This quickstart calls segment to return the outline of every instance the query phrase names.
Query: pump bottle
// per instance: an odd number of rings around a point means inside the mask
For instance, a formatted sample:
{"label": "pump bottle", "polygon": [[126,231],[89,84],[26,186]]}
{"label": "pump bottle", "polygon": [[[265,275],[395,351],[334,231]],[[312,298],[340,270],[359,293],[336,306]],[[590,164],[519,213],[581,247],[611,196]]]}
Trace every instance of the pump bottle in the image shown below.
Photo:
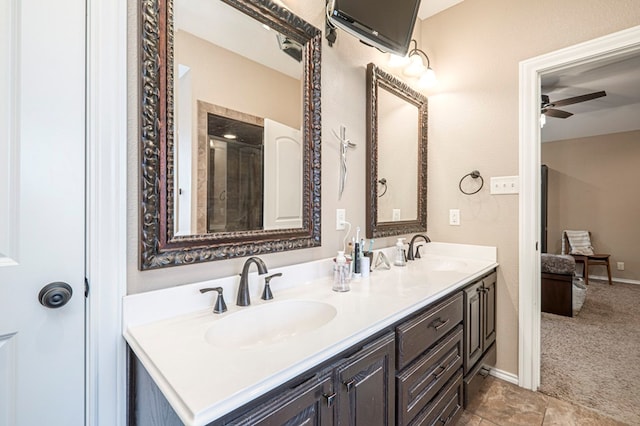
{"label": "pump bottle", "polygon": [[404,242],[405,238],[398,238],[396,243],[395,252],[394,265],[397,266],[406,266],[406,259],[404,247]]}

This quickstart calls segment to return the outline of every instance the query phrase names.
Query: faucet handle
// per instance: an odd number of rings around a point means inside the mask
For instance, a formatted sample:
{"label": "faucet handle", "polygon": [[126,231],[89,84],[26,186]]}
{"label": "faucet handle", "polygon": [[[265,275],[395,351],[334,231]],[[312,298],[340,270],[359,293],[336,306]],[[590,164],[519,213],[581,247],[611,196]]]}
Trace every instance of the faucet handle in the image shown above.
{"label": "faucet handle", "polygon": [[421,258],[420,249],[423,246],[421,245],[417,245],[416,248],[415,255],[415,259],[417,259]]}
{"label": "faucet handle", "polygon": [[282,276],[282,273],[276,273],[265,277],[265,284],[263,292],[261,298],[264,300],[269,300],[273,299],[273,295],[271,290],[270,287],[270,280],[275,277],[279,277]]}
{"label": "faucet handle", "polygon": [[204,288],[199,290],[203,294],[207,292],[214,291],[219,292],[213,309],[213,312],[219,314],[227,311],[227,307],[223,297],[223,287],[215,287],[213,288]]}

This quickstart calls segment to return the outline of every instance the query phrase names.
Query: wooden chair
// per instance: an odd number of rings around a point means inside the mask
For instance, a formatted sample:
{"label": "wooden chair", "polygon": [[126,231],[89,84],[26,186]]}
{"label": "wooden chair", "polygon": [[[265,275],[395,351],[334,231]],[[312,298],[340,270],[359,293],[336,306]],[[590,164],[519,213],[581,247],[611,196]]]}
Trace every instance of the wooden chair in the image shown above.
{"label": "wooden chair", "polygon": [[[571,245],[567,234],[563,231],[563,237],[565,240],[566,245],[569,249],[569,253],[575,260],[576,264],[582,263],[583,267],[583,275],[586,286],[589,284],[589,266],[606,266],[607,270],[609,285],[612,285],[610,262],[610,254],[598,254],[584,255],[571,253],[572,251]],[[591,234],[592,233],[588,232],[590,240]]]}

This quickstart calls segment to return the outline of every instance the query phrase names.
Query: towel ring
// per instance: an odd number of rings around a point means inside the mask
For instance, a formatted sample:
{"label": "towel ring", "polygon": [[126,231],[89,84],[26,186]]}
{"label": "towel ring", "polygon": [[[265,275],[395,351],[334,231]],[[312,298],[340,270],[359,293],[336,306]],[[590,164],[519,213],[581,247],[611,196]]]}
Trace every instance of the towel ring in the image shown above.
{"label": "towel ring", "polygon": [[[484,181],[479,171],[475,170],[467,174],[462,177],[459,183],[459,188],[462,193],[466,195],[472,195],[478,193],[482,188],[484,184]],[[470,177],[475,180],[475,179],[480,178],[480,186],[475,191],[471,192],[467,192],[463,190],[462,185],[463,181],[468,177]]]}
{"label": "towel ring", "polygon": [[382,184],[384,188],[384,191],[377,197],[382,197],[387,191],[387,182],[386,178],[380,178],[382,179],[378,180],[378,183]]}

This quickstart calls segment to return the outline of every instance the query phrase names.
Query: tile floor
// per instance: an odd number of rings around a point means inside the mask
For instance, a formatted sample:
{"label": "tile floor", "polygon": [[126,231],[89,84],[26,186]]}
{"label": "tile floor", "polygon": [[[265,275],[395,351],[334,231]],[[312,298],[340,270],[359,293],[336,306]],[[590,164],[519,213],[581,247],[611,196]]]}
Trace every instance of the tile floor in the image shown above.
{"label": "tile floor", "polygon": [[510,425],[573,426],[621,426],[625,424],[603,416],[592,410],[547,396],[541,393],[527,390],[493,377],[488,377],[479,395],[467,408],[456,426],[506,426]]}

